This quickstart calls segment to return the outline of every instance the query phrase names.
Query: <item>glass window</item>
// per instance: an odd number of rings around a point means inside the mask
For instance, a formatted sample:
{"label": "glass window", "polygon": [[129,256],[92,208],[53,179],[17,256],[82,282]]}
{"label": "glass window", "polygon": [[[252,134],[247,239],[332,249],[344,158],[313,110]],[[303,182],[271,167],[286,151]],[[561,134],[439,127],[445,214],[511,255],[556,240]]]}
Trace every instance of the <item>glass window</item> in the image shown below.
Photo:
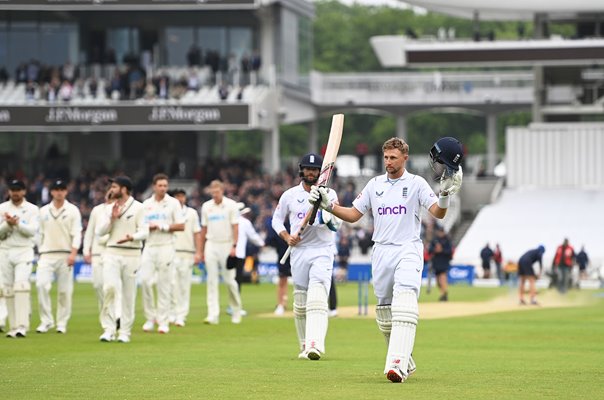
{"label": "glass window", "polygon": [[19,22],[11,24],[11,25],[8,35],[8,54],[9,63],[8,67],[11,74],[12,75],[19,64],[24,62],[28,62],[38,54],[39,54],[38,40],[38,34],[36,25],[32,22]]}
{"label": "glass window", "polygon": [[40,27],[40,58],[42,62],[51,65],[62,65],[69,60],[72,64],[76,64],[78,60],[78,35],[77,26],[73,24],[42,23]]}
{"label": "glass window", "polygon": [[298,67],[298,71],[301,76],[308,76],[311,70],[312,64],[312,28],[310,19],[305,17],[300,17],[298,21],[298,49],[299,53],[298,60],[299,62]]}
{"label": "glass window", "polygon": [[107,46],[115,51],[116,59],[117,63],[120,64],[124,62],[124,57],[129,54],[134,55],[139,55],[140,50],[139,41],[139,32],[137,28],[131,28],[126,27],[122,28],[112,28],[107,31]]}
{"label": "glass window", "polygon": [[201,49],[204,57],[207,51],[217,51],[222,58],[228,55],[227,38],[227,28],[223,27],[202,27],[198,29],[198,39],[197,43]]}
{"label": "glass window", "polygon": [[240,27],[229,28],[229,53],[234,54],[238,59],[245,54],[249,57],[252,52],[252,31],[250,28]]}
{"label": "glass window", "polygon": [[187,54],[193,43],[194,45],[194,29],[191,27],[169,27],[165,29],[166,41],[167,65],[185,65],[187,61]]}

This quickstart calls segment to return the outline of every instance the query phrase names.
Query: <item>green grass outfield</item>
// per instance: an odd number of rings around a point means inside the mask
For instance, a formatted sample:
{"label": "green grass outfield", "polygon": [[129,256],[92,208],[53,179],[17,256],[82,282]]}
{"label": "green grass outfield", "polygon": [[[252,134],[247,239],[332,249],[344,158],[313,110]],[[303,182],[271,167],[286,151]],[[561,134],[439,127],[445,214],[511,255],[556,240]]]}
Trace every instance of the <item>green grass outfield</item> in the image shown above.
{"label": "green grass outfield", "polygon": [[[292,318],[267,318],[259,315],[272,312],[275,301],[275,285],[244,285],[243,293],[246,309],[250,312],[241,325],[232,325],[225,314],[218,326],[202,325],[205,309],[205,285],[194,285],[191,314],[186,328],[175,328],[167,335],[142,333],[143,318],[140,292],[137,301],[137,317],[131,344],[101,343],[95,298],[90,284],[76,284],[72,317],[67,335],[30,333],[26,339],[0,338],[0,394],[5,399],[365,399],[576,399],[604,397],[604,300],[602,291],[571,292],[568,297],[585,299],[586,306],[566,308],[543,308],[447,319],[420,320],[414,354],[418,368],[417,373],[402,385],[390,383],[382,374],[386,347],[373,319],[360,317],[330,319],[326,357],[317,362],[299,360]],[[508,290],[455,287],[450,291],[452,300],[482,301],[506,295]],[[351,283],[338,286],[341,305],[357,306],[357,285]],[[38,325],[37,304],[34,298],[33,330]],[[422,295],[422,301],[434,301],[434,293],[430,296]],[[226,302],[225,288],[221,287],[223,309]]]}

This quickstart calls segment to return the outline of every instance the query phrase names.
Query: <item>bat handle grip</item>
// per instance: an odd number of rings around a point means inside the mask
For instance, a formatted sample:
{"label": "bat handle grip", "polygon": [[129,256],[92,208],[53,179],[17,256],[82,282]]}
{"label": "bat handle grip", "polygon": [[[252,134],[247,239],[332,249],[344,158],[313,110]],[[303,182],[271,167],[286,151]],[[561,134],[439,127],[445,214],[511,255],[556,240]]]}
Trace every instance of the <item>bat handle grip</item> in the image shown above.
{"label": "bat handle grip", "polygon": [[316,217],[319,207],[321,199],[318,199],[316,203],[314,205],[310,216],[308,222],[309,225],[313,225],[315,221]]}
{"label": "bat handle grip", "polygon": [[281,265],[284,265],[286,262],[292,250],[292,246],[288,246],[288,247],[282,258],[281,257],[280,261],[279,261]]}

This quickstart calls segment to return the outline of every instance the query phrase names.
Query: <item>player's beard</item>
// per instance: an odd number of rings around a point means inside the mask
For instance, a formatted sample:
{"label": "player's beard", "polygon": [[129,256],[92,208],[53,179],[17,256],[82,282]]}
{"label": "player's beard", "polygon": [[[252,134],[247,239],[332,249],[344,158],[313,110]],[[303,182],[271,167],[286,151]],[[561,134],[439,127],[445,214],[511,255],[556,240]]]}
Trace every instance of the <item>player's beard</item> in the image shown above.
{"label": "player's beard", "polygon": [[304,183],[309,186],[315,185],[317,183],[319,175],[313,175],[315,174],[309,175],[305,174],[303,178]]}

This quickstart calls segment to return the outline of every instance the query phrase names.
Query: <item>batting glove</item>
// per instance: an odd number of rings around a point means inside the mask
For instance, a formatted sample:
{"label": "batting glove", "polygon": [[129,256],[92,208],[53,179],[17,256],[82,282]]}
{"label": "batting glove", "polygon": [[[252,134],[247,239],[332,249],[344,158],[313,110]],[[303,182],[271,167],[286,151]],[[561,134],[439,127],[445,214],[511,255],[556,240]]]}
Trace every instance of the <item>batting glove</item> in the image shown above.
{"label": "batting glove", "polygon": [[444,195],[448,194],[449,195],[453,195],[459,192],[462,185],[462,181],[463,177],[462,167],[460,166],[458,171],[450,177],[445,178],[441,178],[440,183],[440,192]]}
{"label": "batting glove", "polygon": [[341,224],[342,220],[336,217],[332,214],[329,212],[325,210],[319,210],[318,215],[318,219],[320,224],[323,224],[327,226],[331,231],[336,232]]}
{"label": "batting glove", "polygon": [[324,187],[312,186],[309,197],[309,202],[313,205],[319,201],[319,207],[326,210],[331,211],[331,205],[328,198],[328,189]]}

